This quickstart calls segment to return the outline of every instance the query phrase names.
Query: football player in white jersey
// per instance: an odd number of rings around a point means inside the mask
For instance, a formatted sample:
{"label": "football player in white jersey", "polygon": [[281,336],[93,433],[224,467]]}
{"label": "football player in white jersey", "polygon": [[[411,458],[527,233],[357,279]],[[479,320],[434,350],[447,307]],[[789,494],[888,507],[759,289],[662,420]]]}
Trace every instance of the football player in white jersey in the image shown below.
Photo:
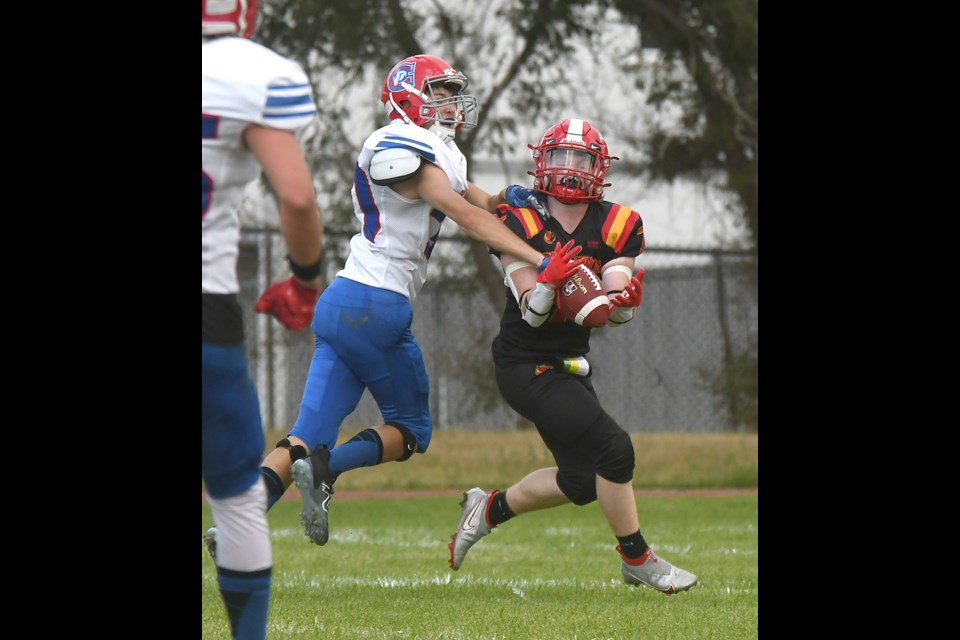
{"label": "football player in white jersey", "polygon": [[[468,79],[441,58],[416,54],[397,63],[384,80],[381,99],[391,122],[366,138],[355,167],[352,197],[361,230],[353,237],[346,265],[318,299],[312,324],[316,341],[298,418],[290,433],[262,463],[271,507],[295,480],[303,498],[302,521],[310,541],[321,546],[328,541],[328,507],[335,479],[346,470],[404,460],[427,450],[432,434],[428,379],[421,350],[411,331],[412,303],[427,278],[427,264],[445,217],[451,217],[468,236],[540,268],[542,277],[560,281],[576,268],[576,246],[549,259],[506,229],[493,213],[506,195],[491,196],[468,181],[466,161],[453,139],[461,128],[476,126],[477,98],[466,94]],[[367,388],[378,403],[385,424],[364,430],[335,448],[341,423],[356,407]]]}
{"label": "football player in white jersey", "polygon": [[252,35],[257,17],[257,0],[202,0],[202,474],[217,531],[215,555],[219,589],[229,616],[233,639],[261,639],[265,638],[271,586],[272,554],[265,511],[266,493],[259,469],[264,443],[258,398],[247,368],[236,266],[239,240],[239,207],[245,186],[263,171],[276,192],[281,227],[294,277],[271,285],[258,302],[258,310],[270,312],[290,328],[304,328],[309,321],[318,292],[323,227],[310,172],[295,133],[316,118],[310,83],[299,65],[248,39]]}

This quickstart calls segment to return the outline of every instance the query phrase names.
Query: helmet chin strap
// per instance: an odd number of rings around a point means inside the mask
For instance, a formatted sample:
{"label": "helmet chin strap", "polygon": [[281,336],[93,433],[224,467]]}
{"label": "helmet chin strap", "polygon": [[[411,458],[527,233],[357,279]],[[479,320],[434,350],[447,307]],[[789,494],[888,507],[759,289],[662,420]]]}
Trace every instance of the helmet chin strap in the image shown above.
{"label": "helmet chin strap", "polygon": [[405,123],[410,124],[414,124],[406,113],[395,100],[392,94],[389,96],[389,100],[391,107],[392,111],[397,114],[402,118]]}
{"label": "helmet chin strap", "polygon": [[[455,137],[456,131],[455,129],[442,126],[439,122],[436,121],[427,129],[436,135],[445,143],[452,141]],[[405,123],[417,126],[395,100],[391,93],[389,100],[392,110],[400,116]],[[410,85],[405,83],[404,87],[410,92],[427,101],[427,97]]]}

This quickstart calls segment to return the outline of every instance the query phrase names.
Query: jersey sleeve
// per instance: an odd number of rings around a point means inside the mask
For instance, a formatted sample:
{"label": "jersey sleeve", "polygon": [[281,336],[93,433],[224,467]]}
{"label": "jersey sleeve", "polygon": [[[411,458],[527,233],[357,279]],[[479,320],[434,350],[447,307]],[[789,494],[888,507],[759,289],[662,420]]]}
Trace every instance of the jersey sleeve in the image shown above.
{"label": "jersey sleeve", "polygon": [[602,227],[602,235],[603,241],[618,257],[636,257],[645,249],[643,222],[640,216],[636,211],[624,206],[613,204],[609,211]]}
{"label": "jersey sleeve", "polygon": [[[497,206],[497,217],[512,233],[527,241],[540,233],[543,229],[542,221],[533,209],[525,208],[515,208],[504,203]],[[489,253],[499,258],[501,252],[489,247]]]}
{"label": "jersey sleeve", "polygon": [[289,78],[276,79],[268,86],[265,104],[262,113],[262,124],[279,129],[296,130],[302,129],[312,122],[317,112],[313,101],[311,88],[304,75],[302,82]]}
{"label": "jersey sleeve", "polygon": [[539,234],[543,229],[543,223],[540,217],[534,209],[530,208],[518,208],[503,204],[498,205],[498,215],[510,230],[517,235],[525,240],[529,240]]}
{"label": "jersey sleeve", "polygon": [[202,87],[203,113],[248,123],[296,132],[313,122],[317,114],[310,82],[302,67],[298,63],[254,42],[244,39],[230,39],[204,45]]}
{"label": "jersey sleeve", "polygon": [[317,114],[310,84],[306,75],[297,63],[283,59],[266,84],[266,95],[261,111],[260,124],[275,128],[296,131],[305,127],[313,121]]}

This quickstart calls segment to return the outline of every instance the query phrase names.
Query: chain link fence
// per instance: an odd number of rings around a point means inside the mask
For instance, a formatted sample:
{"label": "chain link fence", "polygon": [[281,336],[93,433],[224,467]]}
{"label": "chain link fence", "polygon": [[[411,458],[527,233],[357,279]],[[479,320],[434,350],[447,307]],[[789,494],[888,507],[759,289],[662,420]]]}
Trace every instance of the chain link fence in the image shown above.
{"label": "chain link fence", "polygon": [[[643,302],[633,321],[622,327],[593,330],[589,355],[595,387],[607,411],[629,432],[758,432],[758,265],[753,253],[734,251],[648,247],[637,261],[646,271]],[[484,292],[464,278],[436,277],[431,265],[431,275],[414,303],[413,333],[422,348],[431,386],[430,400],[435,429],[520,429],[532,427],[501,400],[494,378],[490,345],[499,328],[499,315]],[[314,346],[311,330],[288,331],[270,317],[252,312],[257,296],[271,282],[289,276],[283,243],[276,229],[244,229],[238,266],[250,367],[259,393],[265,429],[287,431],[295,420]],[[368,391],[341,427],[349,432],[382,423],[379,411]],[[465,248],[466,237],[445,237],[439,245]],[[348,242],[349,237],[326,232],[325,244]],[[342,264],[325,264],[325,278],[329,282]]]}

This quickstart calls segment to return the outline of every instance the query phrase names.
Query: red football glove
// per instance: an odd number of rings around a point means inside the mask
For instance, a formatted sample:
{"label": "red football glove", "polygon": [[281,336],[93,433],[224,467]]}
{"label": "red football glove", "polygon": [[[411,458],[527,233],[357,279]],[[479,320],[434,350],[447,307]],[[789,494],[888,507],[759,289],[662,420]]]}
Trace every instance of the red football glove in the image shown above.
{"label": "red football glove", "polygon": [[635,276],[633,276],[622,292],[608,297],[611,305],[611,311],[615,308],[635,308],[640,306],[642,298],[643,279],[645,274],[645,268],[640,268]]}
{"label": "red football glove", "polygon": [[308,326],[312,319],[316,302],[320,292],[299,282],[294,276],[285,280],[274,283],[267,288],[259,298],[255,306],[256,312],[272,314],[282,324],[290,330],[300,330]]}
{"label": "red football glove", "polygon": [[563,284],[577,269],[580,264],[586,262],[586,257],[574,259],[581,250],[581,245],[574,246],[574,240],[570,240],[563,248],[557,241],[554,252],[543,271],[537,276],[537,281],[555,289],[559,285]]}

